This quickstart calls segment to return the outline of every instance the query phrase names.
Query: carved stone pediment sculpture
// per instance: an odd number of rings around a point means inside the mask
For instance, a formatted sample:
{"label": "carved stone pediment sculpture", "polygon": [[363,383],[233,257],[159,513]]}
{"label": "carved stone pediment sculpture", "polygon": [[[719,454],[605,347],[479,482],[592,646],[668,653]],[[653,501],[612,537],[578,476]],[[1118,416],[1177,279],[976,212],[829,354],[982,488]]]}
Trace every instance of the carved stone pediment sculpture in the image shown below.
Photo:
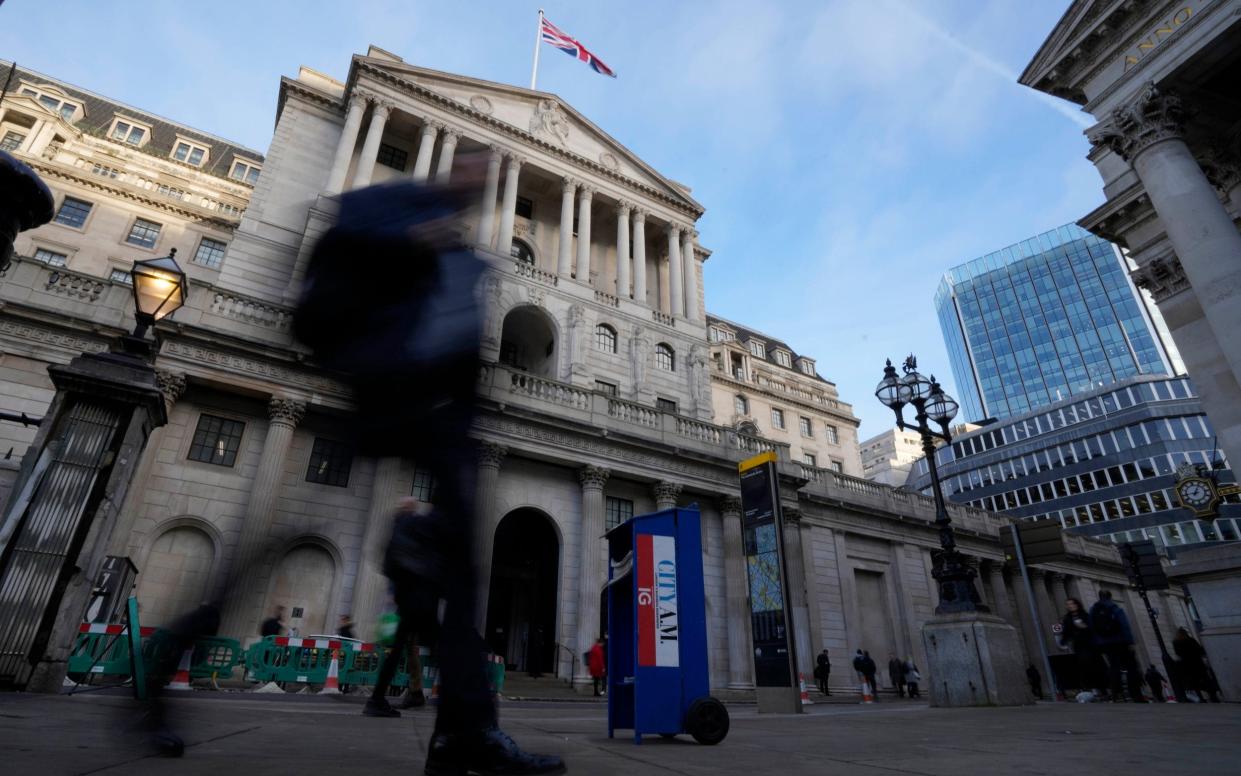
{"label": "carved stone pediment sculpture", "polygon": [[529,125],[529,131],[537,137],[563,145],[567,142],[570,130],[568,119],[557,103],[550,99],[541,99],[536,106]]}

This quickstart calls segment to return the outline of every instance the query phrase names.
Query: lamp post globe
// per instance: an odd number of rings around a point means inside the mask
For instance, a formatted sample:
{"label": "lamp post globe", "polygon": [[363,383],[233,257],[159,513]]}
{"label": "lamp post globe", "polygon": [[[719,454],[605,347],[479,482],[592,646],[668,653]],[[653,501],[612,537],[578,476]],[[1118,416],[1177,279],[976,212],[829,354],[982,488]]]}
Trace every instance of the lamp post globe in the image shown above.
{"label": "lamp post globe", "polygon": [[932,390],[925,408],[926,413],[930,419],[946,427],[955,417],[959,409],[959,403],[945,392],[932,375],[931,380]]}
{"label": "lamp post globe", "polygon": [[931,391],[931,381],[915,370],[906,373],[901,380],[902,386],[908,391],[908,397],[907,402],[911,403],[926,400],[930,397]]}
{"label": "lamp post globe", "polygon": [[874,393],[881,403],[890,408],[896,409],[907,401],[908,392],[902,385],[894,367],[889,359],[886,363],[883,376]]}
{"label": "lamp post globe", "polygon": [[133,336],[141,339],[151,325],[183,306],[188,294],[188,278],[175,259],[175,247],[167,257],[134,262],[131,274],[137,324]]}

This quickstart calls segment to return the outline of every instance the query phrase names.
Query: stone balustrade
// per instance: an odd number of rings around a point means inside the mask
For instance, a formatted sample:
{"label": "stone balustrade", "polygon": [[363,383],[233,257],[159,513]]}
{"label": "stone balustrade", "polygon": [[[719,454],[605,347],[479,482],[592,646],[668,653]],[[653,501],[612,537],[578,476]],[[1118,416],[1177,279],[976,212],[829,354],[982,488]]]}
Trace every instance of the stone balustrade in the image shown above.
{"label": "stone balustrade", "polygon": [[292,308],[277,305],[233,292],[217,288],[211,293],[210,313],[231,319],[283,332],[289,329],[292,319]]}
{"label": "stone balustrade", "polygon": [[70,271],[62,267],[58,267],[48,270],[46,285],[46,289],[56,294],[80,301],[95,302],[99,300],[111,283],[95,277]]}
{"label": "stone balustrade", "polygon": [[610,398],[608,404],[608,416],[624,421],[651,428],[661,428],[661,411],[648,406],[615,398]]}
{"label": "stone balustrade", "polygon": [[618,297],[600,290],[594,291],[595,300],[600,303],[615,308],[619,308],[620,302]]}
{"label": "stone balustrade", "polygon": [[515,371],[510,374],[510,390],[514,393],[527,396],[550,403],[577,409],[589,410],[591,405],[591,392],[563,383],[525,373]]}
{"label": "stone balustrade", "polygon": [[534,280],[538,282],[553,286],[558,286],[559,276],[553,273],[540,269],[534,265],[520,260],[514,260],[513,264],[514,268],[514,273],[519,276]]}
{"label": "stone balustrade", "polygon": [[674,327],[675,325],[675,320],[673,316],[664,313],[658,310],[652,310],[652,318],[655,322],[665,326]]}

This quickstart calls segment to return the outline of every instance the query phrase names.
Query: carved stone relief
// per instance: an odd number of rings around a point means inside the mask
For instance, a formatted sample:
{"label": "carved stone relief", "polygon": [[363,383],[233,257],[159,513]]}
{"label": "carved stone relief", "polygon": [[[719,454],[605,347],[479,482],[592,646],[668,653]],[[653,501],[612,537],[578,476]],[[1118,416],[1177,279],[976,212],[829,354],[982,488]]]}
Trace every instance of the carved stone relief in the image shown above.
{"label": "carved stone relief", "polygon": [[530,120],[529,131],[537,137],[563,145],[568,141],[570,126],[567,118],[557,103],[550,99],[542,99],[537,104]]}

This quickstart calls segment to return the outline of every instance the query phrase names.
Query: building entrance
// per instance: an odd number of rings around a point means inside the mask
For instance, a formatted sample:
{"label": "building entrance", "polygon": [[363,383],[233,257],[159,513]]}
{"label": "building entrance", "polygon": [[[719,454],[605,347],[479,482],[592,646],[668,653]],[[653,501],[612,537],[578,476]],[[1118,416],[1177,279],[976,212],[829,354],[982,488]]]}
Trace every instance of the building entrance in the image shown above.
{"label": "building entrance", "polygon": [[557,647],[556,617],[559,568],[559,540],[550,518],[539,510],[526,508],[512,511],[499,522],[495,535],[487,613],[486,639],[491,650],[504,657],[507,669],[537,674],[553,672]]}

